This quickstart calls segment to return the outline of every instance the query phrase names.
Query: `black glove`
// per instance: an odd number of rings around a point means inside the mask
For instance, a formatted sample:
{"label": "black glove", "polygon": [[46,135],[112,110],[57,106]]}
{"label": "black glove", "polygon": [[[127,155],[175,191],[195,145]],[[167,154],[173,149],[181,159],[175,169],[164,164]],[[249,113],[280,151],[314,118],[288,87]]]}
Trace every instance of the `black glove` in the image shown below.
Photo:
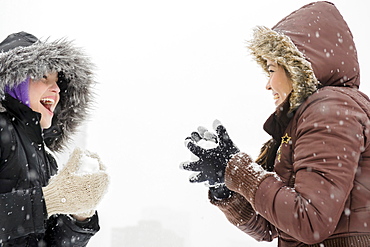
{"label": "black glove", "polygon": [[232,196],[233,191],[229,190],[223,182],[223,184],[219,184],[213,187],[209,187],[210,196],[215,199],[218,200],[226,199]]}
{"label": "black glove", "polygon": [[[198,172],[196,175],[190,178],[190,182],[194,182],[196,183],[208,181],[210,187],[220,187],[219,185],[224,183],[224,175],[226,166],[231,156],[239,152],[239,150],[233,143],[226,131],[225,127],[216,119],[213,124],[214,129],[216,130],[217,136],[207,131],[202,132],[203,128],[197,128],[200,133],[194,132],[192,133],[191,137],[187,138],[186,145],[189,150],[200,159],[192,162],[183,162],[180,167],[186,170]],[[197,144],[201,139],[212,140],[218,144],[215,148],[207,149],[201,147]]]}

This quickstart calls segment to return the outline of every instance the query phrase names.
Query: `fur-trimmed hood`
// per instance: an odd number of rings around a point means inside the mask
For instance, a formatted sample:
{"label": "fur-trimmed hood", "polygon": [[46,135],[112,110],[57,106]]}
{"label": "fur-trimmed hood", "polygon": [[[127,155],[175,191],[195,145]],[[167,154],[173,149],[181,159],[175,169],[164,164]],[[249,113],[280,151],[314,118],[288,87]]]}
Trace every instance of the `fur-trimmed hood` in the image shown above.
{"label": "fur-trimmed hood", "polygon": [[360,84],[359,67],[356,48],[354,43],[352,34],[347,24],[335,6],[329,2],[315,2],[304,6],[284,18],[271,29],[266,27],[257,27],[254,32],[254,37],[249,43],[249,48],[253,56],[256,60],[264,69],[267,73],[266,59],[272,60],[283,66],[289,73],[293,81],[293,90],[289,98],[291,111],[296,109],[312,94],[320,87],[327,86],[345,86],[358,88]]}
{"label": "fur-trimmed hood", "polygon": [[29,78],[36,80],[43,78],[44,75],[51,72],[58,72],[58,84],[62,85],[60,95],[60,100],[54,114],[52,125],[49,129],[44,130],[44,134],[45,142],[52,151],[61,151],[78,127],[86,118],[91,107],[93,96],[91,87],[95,84],[93,72],[94,67],[87,56],[82,52],[80,48],[74,46],[72,42],[64,39],[50,42],[47,40],[42,42],[32,35],[24,32],[9,35],[0,45],[0,97],[4,98],[6,86],[12,87]]}

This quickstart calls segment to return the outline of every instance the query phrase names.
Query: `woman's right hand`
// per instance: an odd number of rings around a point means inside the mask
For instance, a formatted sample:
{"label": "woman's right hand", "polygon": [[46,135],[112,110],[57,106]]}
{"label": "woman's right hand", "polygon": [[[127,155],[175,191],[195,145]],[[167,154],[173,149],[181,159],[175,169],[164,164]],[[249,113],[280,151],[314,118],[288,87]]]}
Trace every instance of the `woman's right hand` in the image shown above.
{"label": "woman's right hand", "polygon": [[[218,187],[224,183],[224,174],[227,163],[232,156],[239,152],[239,150],[230,138],[224,126],[218,120],[214,120],[213,127],[216,132],[216,134],[206,131],[202,133],[193,132],[191,137],[186,138],[186,146],[198,159],[194,161],[180,163],[180,168],[185,170],[197,172],[196,175],[190,176],[190,182],[196,183],[207,182],[209,186],[214,187],[214,186]],[[202,139],[214,141],[217,145],[212,148],[202,148],[199,144]],[[200,130],[206,130],[203,126]]]}

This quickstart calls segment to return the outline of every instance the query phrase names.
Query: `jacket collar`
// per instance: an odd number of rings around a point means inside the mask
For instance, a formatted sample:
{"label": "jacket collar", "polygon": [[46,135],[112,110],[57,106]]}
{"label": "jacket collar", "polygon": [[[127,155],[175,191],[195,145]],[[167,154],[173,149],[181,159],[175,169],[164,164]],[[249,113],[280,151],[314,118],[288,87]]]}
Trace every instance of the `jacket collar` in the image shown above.
{"label": "jacket collar", "polygon": [[276,142],[280,144],[281,140],[281,137],[286,133],[284,133],[294,114],[295,113],[290,111],[290,100],[289,102],[290,94],[285,101],[279,105],[274,113],[270,115],[270,116],[266,121],[263,127],[266,132],[273,137],[273,138]]}
{"label": "jacket collar", "polygon": [[34,111],[30,108],[19,101],[15,99],[6,93],[5,98],[2,102],[2,104],[6,109],[11,118],[10,120],[16,124],[16,125],[21,127],[26,134],[31,140],[33,142],[39,145],[43,143],[43,138],[42,129],[40,125],[41,114]]}

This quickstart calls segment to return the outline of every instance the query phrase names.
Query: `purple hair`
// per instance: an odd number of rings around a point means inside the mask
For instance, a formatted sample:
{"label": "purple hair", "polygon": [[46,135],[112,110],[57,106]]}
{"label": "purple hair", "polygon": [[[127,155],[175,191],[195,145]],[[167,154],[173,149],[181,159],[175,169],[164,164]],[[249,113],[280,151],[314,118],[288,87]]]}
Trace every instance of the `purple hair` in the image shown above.
{"label": "purple hair", "polygon": [[30,79],[29,76],[26,80],[15,86],[11,88],[7,86],[5,88],[5,93],[7,93],[14,98],[22,102],[23,104],[28,106],[29,108],[30,106],[29,89],[29,85]]}

